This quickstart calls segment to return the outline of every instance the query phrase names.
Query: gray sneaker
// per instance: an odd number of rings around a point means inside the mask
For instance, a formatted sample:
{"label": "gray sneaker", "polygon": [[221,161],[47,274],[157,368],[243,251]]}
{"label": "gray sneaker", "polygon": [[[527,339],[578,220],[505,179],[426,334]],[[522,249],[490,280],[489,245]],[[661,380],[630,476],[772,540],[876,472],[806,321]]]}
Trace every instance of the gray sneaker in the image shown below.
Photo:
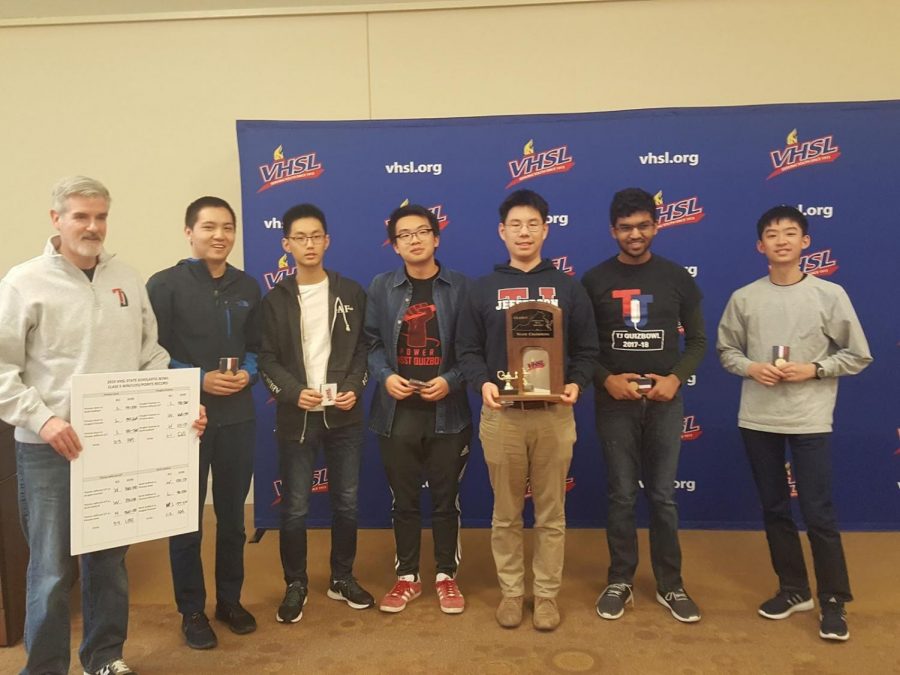
{"label": "gray sneaker", "polygon": [[84,675],[137,675],[136,671],[134,671],[127,665],[123,659],[117,659],[92,672],[84,671]]}
{"label": "gray sneaker", "polygon": [[787,618],[795,612],[802,611],[809,611],[814,609],[814,604],[809,592],[804,593],[781,590],[779,590],[777,594],[772,598],[763,603],[758,609],[758,613],[762,616],[769,619],[778,620]]}
{"label": "gray sneaker", "polygon": [[630,602],[633,608],[634,602],[634,598],[631,585],[624,583],[614,583],[607,586],[598,598],[596,602],[596,610],[598,615],[604,619],[613,620],[620,618],[624,614],[626,605]]}
{"label": "gray sneaker", "polygon": [[701,618],[699,609],[692,599],[689,597],[683,588],[679,588],[664,593],[657,591],[656,598],[658,602],[669,609],[673,617],[681,622],[688,623],[698,622]]}

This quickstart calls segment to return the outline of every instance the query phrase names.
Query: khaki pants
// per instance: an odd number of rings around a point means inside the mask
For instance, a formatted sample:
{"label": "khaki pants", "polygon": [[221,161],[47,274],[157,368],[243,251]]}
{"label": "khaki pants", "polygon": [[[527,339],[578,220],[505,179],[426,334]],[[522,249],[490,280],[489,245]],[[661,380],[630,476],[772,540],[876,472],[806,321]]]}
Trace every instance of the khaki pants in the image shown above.
{"label": "khaki pants", "polygon": [[534,528],[533,592],[536,597],[555,597],[560,589],[564,560],[565,530],[565,483],[576,435],[572,406],[557,404],[544,409],[530,409],[504,408],[496,411],[483,406],[481,414],[480,437],[494,495],[491,543],[501,591],[505,597],[524,596],[523,510],[527,482],[530,478],[535,518]]}

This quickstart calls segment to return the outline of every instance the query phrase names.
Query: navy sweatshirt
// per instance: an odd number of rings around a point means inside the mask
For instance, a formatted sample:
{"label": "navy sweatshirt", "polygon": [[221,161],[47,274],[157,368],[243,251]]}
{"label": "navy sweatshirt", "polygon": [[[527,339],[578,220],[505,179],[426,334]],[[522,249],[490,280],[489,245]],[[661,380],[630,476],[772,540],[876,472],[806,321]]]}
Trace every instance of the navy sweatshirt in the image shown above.
{"label": "navy sweatshirt", "polygon": [[456,345],[457,357],[465,379],[480,395],[483,383],[492,382],[502,388],[503,384],[495,377],[498,370],[508,370],[506,343],[506,309],[520,302],[543,300],[560,307],[563,315],[563,343],[565,362],[565,383],[575,382],[583,391],[592,380],[598,355],[598,343],[592,307],[584,288],[572,278],[557,270],[549,259],[544,259],[528,273],[505,264],[495,266],[493,273],[479,279],[471,285],[457,322]]}
{"label": "navy sweatshirt", "polygon": [[261,337],[261,294],[256,280],[237,268],[227,264],[224,276],[213,280],[204,261],[196,259],[183,259],[174,266],[154,274],[147,283],[147,289],[159,327],[159,342],[171,355],[170,367],[200,367],[202,377],[207,372],[218,369],[220,357],[238,357],[241,369],[246,370],[252,379],[246,388],[229,396],[217,396],[201,391],[201,403],[206,406],[210,423],[221,426],[255,419],[251,385],[258,380],[257,358]]}

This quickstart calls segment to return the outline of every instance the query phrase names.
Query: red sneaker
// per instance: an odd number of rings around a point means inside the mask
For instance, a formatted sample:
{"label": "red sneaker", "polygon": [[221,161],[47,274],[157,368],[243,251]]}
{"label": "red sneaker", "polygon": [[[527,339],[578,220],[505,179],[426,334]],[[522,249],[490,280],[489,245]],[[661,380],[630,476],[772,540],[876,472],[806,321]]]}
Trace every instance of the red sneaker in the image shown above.
{"label": "red sneaker", "polygon": [[455,579],[440,575],[442,578],[435,583],[435,587],[438,595],[441,611],[448,614],[458,614],[463,612],[465,608],[465,599],[459,590]]}
{"label": "red sneaker", "polygon": [[379,605],[379,609],[384,612],[395,613],[403,611],[406,607],[408,602],[413,600],[421,595],[422,584],[420,582],[398,579],[393,587],[382,599]]}

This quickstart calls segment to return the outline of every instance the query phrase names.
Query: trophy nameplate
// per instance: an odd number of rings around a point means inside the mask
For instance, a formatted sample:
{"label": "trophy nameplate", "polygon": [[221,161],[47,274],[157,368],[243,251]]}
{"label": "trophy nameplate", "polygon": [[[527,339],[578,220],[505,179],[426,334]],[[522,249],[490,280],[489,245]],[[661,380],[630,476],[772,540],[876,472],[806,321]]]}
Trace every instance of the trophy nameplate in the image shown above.
{"label": "trophy nameplate", "polygon": [[516,304],[506,309],[506,343],[508,359],[508,370],[497,372],[498,379],[506,384],[500,388],[500,402],[536,401],[559,402],[564,391],[563,324],[561,308],[546,302],[531,301]]}

